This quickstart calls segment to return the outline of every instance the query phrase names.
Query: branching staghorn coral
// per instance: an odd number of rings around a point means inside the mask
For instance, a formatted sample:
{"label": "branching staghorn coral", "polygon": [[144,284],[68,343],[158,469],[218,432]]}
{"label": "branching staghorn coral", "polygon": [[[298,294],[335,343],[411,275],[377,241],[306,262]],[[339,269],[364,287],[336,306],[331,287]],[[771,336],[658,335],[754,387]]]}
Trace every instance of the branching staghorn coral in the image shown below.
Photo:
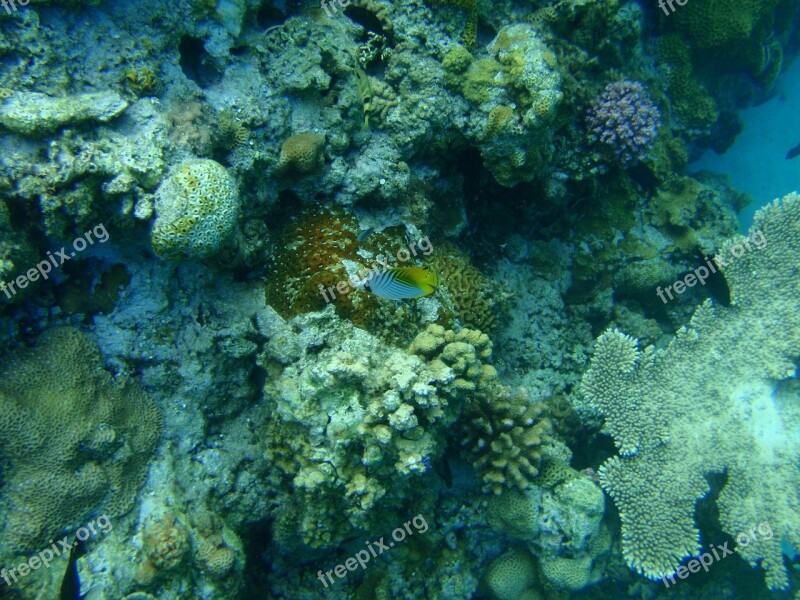
{"label": "branching staghorn coral", "polygon": [[733,537],[768,519],[775,535],[738,548],[741,557],[765,570],[769,589],[783,589],[789,584],[782,556],[782,542],[800,548],[800,473],[797,468],[800,452],[797,442],[800,407],[795,362],[800,350],[800,251],[800,197],[793,193],[758,211],[749,239],[735,238],[722,245],[719,264],[731,289],[731,307],[716,306],[707,300],[663,351],[649,347],[640,352],[636,340],[611,329],[598,338],[595,354],[582,381],[581,392],[605,419],[605,429],[613,438],[621,454],[607,461],[600,469],[600,482],[618,506],[622,523],[623,552],[630,567],[651,578],[672,576],[683,557],[700,554],[699,533],[694,521],[695,502],[709,491],[708,474],[727,472],[727,482],[717,498],[722,529]]}

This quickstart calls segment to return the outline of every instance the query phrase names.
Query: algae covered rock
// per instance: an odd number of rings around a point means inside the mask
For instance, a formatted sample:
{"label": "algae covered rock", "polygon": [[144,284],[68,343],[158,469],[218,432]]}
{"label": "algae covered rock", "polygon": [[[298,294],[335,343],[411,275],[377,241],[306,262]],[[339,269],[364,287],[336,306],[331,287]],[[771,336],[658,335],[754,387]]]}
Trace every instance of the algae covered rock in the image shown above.
{"label": "algae covered rock", "polygon": [[166,257],[206,258],[218,252],[235,228],[239,212],[239,198],[237,185],[221,164],[209,159],[191,159],[176,165],[158,188],[154,207],[156,215],[151,238],[153,248],[159,256]]}
{"label": "algae covered rock", "polygon": [[52,133],[63,127],[72,126],[84,122],[106,122],[120,115],[128,107],[128,102],[115,92],[88,93],[55,98],[36,92],[17,92],[0,106],[0,122],[5,128],[22,135],[32,136]]}
{"label": "algae covered rock", "polygon": [[[480,110],[473,118],[472,133],[478,143],[486,165],[500,185],[510,187],[522,181],[531,181],[536,175],[538,166],[546,163],[551,152],[552,140],[549,125],[563,96],[561,89],[561,77],[556,68],[556,56],[539,37],[534,27],[524,24],[515,24],[503,28],[488,47],[490,56],[473,62],[463,75],[462,93],[470,102],[479,106]],[[455,61],[458,65],[451,65],[450,71],[463,69],[463,61]]]}

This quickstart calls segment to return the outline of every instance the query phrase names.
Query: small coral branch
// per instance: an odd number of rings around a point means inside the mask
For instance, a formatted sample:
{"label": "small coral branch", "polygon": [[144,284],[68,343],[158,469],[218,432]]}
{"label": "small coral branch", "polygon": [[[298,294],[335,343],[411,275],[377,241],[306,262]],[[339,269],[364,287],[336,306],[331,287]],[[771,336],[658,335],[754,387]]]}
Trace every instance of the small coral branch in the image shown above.
{"label": "small coral branch", "polygon": [[471,457],[474,467],[481,477],[484,492],[499,494],[507,487],[515,487],[521,490],[531,487],[540,472],[542,462],[555,438],[547,406],[543,403],[531,403],[522,391],[512,392],[509,388],[498,386],[492,393],[484,395],[473,401],[467,408],[462,418],[463,445]]}

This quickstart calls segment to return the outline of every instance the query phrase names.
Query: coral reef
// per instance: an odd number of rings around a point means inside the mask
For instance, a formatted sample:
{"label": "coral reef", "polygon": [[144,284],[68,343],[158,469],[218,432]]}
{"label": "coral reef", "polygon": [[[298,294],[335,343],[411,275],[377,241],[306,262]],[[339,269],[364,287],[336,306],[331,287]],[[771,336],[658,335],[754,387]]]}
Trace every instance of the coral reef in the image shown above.
{"label": "coral reef", "polygon": [[[657,586],[627,569],[620,549],[644,564],[672,541],[696,534],[689,506],[712,485],[724,534],[751,527],[758,511],[782,520],[773,540],[740,551],[765,569],[735,574],[781,586],[778,540],[796,541],[796,477],[787,466],[798,457],[781,435],[795,435],[797,383],[769,381],[754,355],[783,354],[781,340],[794,335],[780,374],[796,356],[796,308],[766,306],[774,291],[755,284],[761,299],[747,296],[753,272],[776,274],[775,267],[742,259],[725,269],[734,290],[731,307],[701,309],[693,327],[728,347],[678,337],[696,363],[713,357],[721,370],[737,360],[728,348],[756,327],[756,313],[772,328],[734,375],[759,388],[725,386],[707,369],[695,391],[671,380],[701,371],[677,359],[658,383],[673,394],[635,387],[637,407],[654,398],[665,408],[630,416],[576,392],[593,339],[611,325],[667,350],[667,335],[710,292],[701,285],[667,306],[653,293],[693,266],[696,255],[740,251],[718,241],[738,230],[736,215],[747,199],[707,174],[686,174],[703,148],[724,149],[738,132],[737,109],[772,94],[777,76],[796,54],[796,0],[720,1],[726,15],[691,2],[665,20],[653,6],[616,0],[410,0],[290,1],[246,0],[112,1],[34,0],[0,12],[0,279],[15,277],[99,222],[107,225],[111,241],[66,264],[45,284],[0,304],[0,345],[20,357],[0,380],[0,424],[0,553],[4,566],[102,512],[114,515],[114,533],[92,539],[78,565],[83,591],[115,599],[244,598],[462,599],[487,596],[530,600],[658,595]],[[435,295],[394,303],[358,288],[368,269],[400,262],[434,268],[442,277]],[[415,535],[328,589],[315,577],[415,514],[425,515],[431,530]],[[715,461],[699,443],[711,438],[684,407],[661,419],[683,398],[723,427],[743,427],[744,440],[719,446],[737,459]],[[596,106],[596,141],[587,134],[587,110],[610,80],[639,98],[602,138],[617,105]],[[63,570],[40,569],[8,592],[15,598],[57,598]],[[710,575],[716,596],[700,582],[668,594],[714,598],[741,593],[727,564]],[[632,442],[640,453],[607,460],[614,449],[598,434],[604,416],[607,430]],[[686,474],[661,457],[675,451],[664,431],[687,447]],[[613,510],[604,520],[601,482],[615,496],[625,535]],[[433,251],[399,258],[424,235]],[[95,345],[54,326],[87,327]],[[697,518],[703,528],[716,517],[709,498]],[[772,278],[797,292],[787,270]],[[39,349],[18,351],[48,329]],[[624,381],[595,391],[631,391]],[[655,105],[664,113],[655,137]],[[667,510],[653,495],[663,486]],[[579,427],[567,401],[585,418]],[[129,380],[133,373],[154,400]]]}
{"label": "coral reef", "polygon": [[600,481],[617,504],[621,516],[624,553],[630,567],[653,579],[673,574],[682,558],[700,554],[699,532],[694,522],[695,502],[711,489],[705,475],[727,471],[727,480],[717,500],[722,528],[732,537],[763,521],[768,514],[775,536],[737,549],[742,558],[764,569],[769,589],[783,589],[789,584],[783,563],[781,541],[800,547],[797,490],[800,484],[797,468],[798,450],[791,442],[797,434],[797,404],[793,387],[779,383],[795,375],[794,360],[800,350],[796,240],[800,223],[800,197],[791,194],[758,211],[749,238],[732,238],[721,247],[719,265],[732,292],[730,308],[705,302],[665,349],[646,348],[640,351],[635,340],[613,329],[599,337],[594,356],[582,382],[582,393],[605,419],[605,429],[613,438],[621,454],[608,460],[600,470]]}
{"label": "coral reef", "polygon": [[161,434],[161,414],[154,402],[136,382],[124,378],[114,382],[103,368],[100,354],[96,346],[77,330],[69,328],[55,328],[42,335],[35,349],[20,352],[5,364],[0,390],[0,456],[5,464],[13,465],[4,475],[1,500],[3,520],[2,550],[13,555],[38,550],[65,529],[79,527],[100,510],[114,518],[130,510],[138,490],[144,482],[149,461]]}
{"label": "coral reef", "polygon": [[164,257],[183,257],[191,259],[207,258],[220,251],[225,241],[230,237],[236,226],[240,203],[239,193],[235,182],[222,165],[212,160],[198,159],[185,161],[173,168],[157,190],[154,209],[156,214],[151,237],[152,246],[157,254]]}
{"label": "coral reef", "polygon": [[587,114],[587,127],[592,140],[604,146],[621,165],[627,166],[643,158],[651,148],[661,123],[660,112],[649,97],[642,84],[637,81],[622,80],[608,84],[602,93],[594,100]]}

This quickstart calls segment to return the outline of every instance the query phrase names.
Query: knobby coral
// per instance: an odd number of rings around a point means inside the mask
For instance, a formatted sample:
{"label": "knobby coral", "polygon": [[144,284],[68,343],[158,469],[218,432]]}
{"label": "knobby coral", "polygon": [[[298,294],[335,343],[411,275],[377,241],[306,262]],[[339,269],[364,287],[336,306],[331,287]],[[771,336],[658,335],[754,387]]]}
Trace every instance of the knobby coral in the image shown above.
{"label": "knobby coral", "polygon": [[721,247],[722,268],[731,290],[731,307],[716,306],[709,301],[697,309],[688,326],[681,329],[666,349],[637,349],[637,341],[613,329],[598,338],[595,355],[582,381],[581,392],[605,419],[605,430],[612,435],[621,453],[600,467],[600,482],[616,502],[621,515],[623,552],[630,567],[653,579],[673,574],[682,558],[700,553],[699,532],[694,522],[695,502],[710,490],[705,474],[727,472],[727,480],[717,500],[722,528],[733,537],[768,519],[775,535],[737,548],[741,557],[766,571],[766,583],[773,590],[788,586],[787,572],[782,560],[782,542],[800,548],[800,473],[797,468],[800,452],[797,442],[800,407],[794,361],[800,352],[800,251],[800,196],[793,193],[757,212],[750,238],[731,239]]}
{"label": "knobby coral", "polygon": [[660,112],[648,95],[644,87],[640,82],[624,80],[608,84],[604,90],[594,101],[588,112],[587,123],[590,136],[593,140],[601,144],[625,167],[643,158],[650,149],[657,134],[661,121]]}
{"label": "knobby coral", "polygon": [[524,489],[530,487],[540,473],[542,458],[546,456],[550,445],[554,442],[553,429],[544,403],[531,403],[524,393],[513,393],[508,389],[500,387],[495,393],[474,399],[465,413],[463,445],[468,448],[475,468],[482,477],[484,492],[500,494],[506,486]]}

